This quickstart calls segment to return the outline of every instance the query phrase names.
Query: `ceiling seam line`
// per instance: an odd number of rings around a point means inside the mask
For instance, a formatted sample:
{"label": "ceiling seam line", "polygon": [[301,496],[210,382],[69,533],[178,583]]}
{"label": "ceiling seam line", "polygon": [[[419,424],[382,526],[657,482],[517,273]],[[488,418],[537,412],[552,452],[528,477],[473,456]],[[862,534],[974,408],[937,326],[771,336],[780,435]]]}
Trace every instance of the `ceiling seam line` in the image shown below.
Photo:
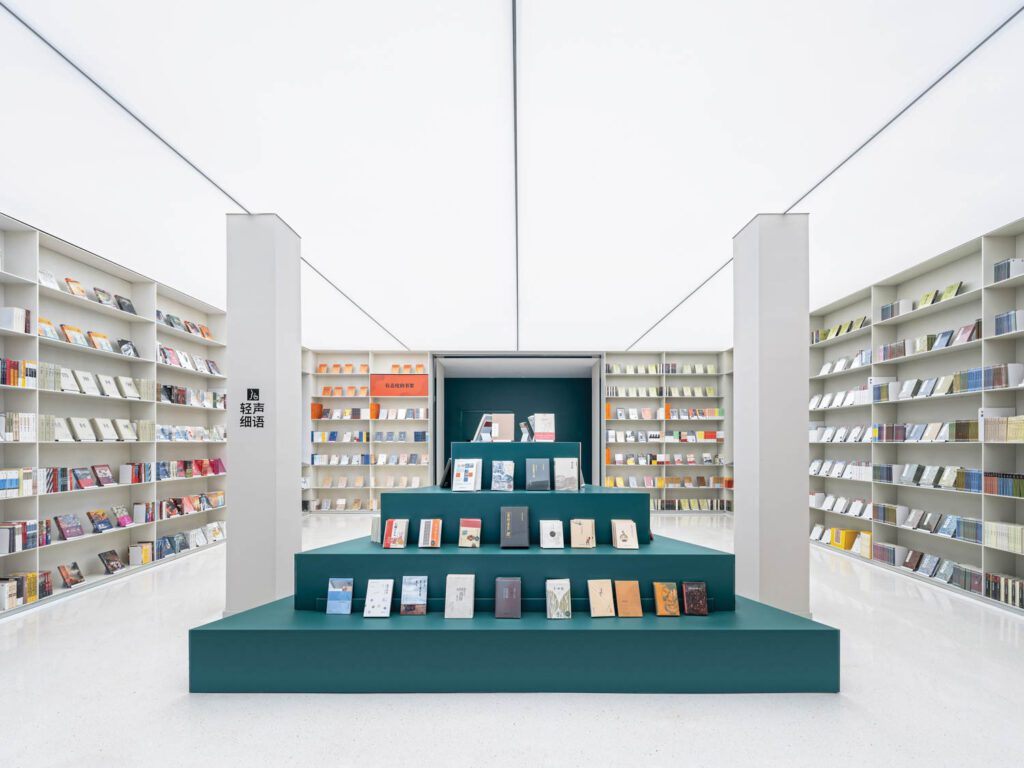
{"label": "ceiling seam line", "polygon": [[[786,209],[783,213],[787,214],[816,190],[855,156],[915,105],[933,89],[1019,15],[1024,11],[1024,5],[1023,4],[949,67],[936,79],[901,109],[830,171]],[[677,310],[726,266],[734,260],[730,258],[664,315],[627,347],[625,351],[629,351],[640,341]]]}

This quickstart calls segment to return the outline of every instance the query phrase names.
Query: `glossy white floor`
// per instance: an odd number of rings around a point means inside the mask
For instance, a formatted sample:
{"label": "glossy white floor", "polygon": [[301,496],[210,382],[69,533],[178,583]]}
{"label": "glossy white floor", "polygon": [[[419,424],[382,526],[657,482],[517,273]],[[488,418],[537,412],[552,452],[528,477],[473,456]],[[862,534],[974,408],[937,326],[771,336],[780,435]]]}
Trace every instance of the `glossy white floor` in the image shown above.
{"label": "glossy white floor", "polygon": [[[1024,690],[1024,619],[823,550],[811,550],[812,608],[816,619],[842,629],[842,694],[836,695],[678,696],[658,695],[189,695],[186,690],[187,628],[218,617],[223,606],[223,546],[0,622],[0,767],[131,765],[305,766],[436,765],[796,766],[843,765],[1012,766],[1024,763],[1024,747],[1017,721]],[[658,533],[731,550],[732,530],[728,516],[657,516]],[[363,534],[369,525],[365,517],[318,515],[305,520],[304,543],[309,548]],[[651,663],[700,664],[683,656]]]}

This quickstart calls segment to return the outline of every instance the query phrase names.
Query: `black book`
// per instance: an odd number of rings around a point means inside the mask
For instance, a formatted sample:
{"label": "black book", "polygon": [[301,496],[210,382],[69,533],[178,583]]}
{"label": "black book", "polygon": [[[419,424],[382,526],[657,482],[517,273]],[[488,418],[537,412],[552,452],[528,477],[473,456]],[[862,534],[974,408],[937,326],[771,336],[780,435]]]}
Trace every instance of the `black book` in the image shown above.
{"label": "black book", "polygon": [[118,346],[122,355],[134,357],[140,357],[132,341],[124,339],[118,339]]}
{"label": "black book", "polygon": [[502,525],[500,544],[501,548],[529,548],[529,531],[528,508],[523,506],[502,506],[501,511],[501,527]]}
{"label": "black book", "polygon": [[446,462],[446,463],[442,477],[439,483],[440,488],[451,488],[452,462],[450,457]]}
{"label": "black book", "polygon": [[548,458],[534,459],[526,458],[526,491],[551,490],[550,473],[550,462]]}
{"label": "black book", "polygon": [[521,618],[521,577],[497,577],[495,587],[495,618]]}
{"label": "black book", "polygon": [[131,300],[125,297],[116,294],[114,298],[120,310],[133,314],[137,314],[137,313]]}

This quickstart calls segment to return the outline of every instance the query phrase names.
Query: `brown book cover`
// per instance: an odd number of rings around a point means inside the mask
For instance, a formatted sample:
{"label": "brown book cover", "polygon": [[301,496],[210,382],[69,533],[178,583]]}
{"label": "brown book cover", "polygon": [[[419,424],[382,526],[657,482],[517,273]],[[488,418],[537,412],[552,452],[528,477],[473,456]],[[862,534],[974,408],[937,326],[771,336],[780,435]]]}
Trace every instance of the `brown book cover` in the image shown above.
{"label": "brown book cover", "polygon": [[641,617],[643,613],[638,581],[625,581],[615,580],[614,585],[617,610],[618,617]]}
{"label": "brown book cover", "polygon": [[495,618],[521,618],[521,577],[497,577],[495,585]]}
{"label": "brown book cover", "polygon": [[699,615],[703,616],[708,614],[706,582],[682,582],[682,586],[684,610],[685,615]]}
{"label": "brown book cover", "polygon": [[675,582],[653,582],[653,588],[655,601],[656,615],[661,616],[680,616],[680,608],[677,588]]}
{"label": "brown book cover", "polygon": [[611,579],[593,579],[588,581],[588,591],[591,617],[615,617],[615,610]]}
{"label": "brown book cover", "polygon": [[916,570],[922,558],[922,552],[914,550],[910,550],[907,555],[905,560],[903,566],[911,570]]}

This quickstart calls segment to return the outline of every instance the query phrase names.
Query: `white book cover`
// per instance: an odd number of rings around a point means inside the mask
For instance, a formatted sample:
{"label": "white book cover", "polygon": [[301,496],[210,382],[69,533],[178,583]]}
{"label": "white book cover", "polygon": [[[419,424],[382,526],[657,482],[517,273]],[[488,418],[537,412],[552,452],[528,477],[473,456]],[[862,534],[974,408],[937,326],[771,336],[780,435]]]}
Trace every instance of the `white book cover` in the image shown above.
{"label": "white book cover", "polygon": [[556,457],[554,460],[554,467],[555,483],[554,490],[559,491],[579,491],[579,462],[577,458],[571,457]]}
{"label": "white book cover", "polygon": [[639,545],[636,525],[633,520],[611,520],[612,534],[612,543],[615,548],[626,549],[639,549]]}
{"label": "white book cover", "polygon": [[560,549],[564,549],[564,541],[563,524],[561,520],[539,520],[540,540],[540,548]]}
{"label": "white book cover", "polygon": [[94,417],[91,421],[96,436],[99,441],[118,441],[118,436],[113,424],[109,418],[98,417]]}
{"label": "white book cover", "polygon": [[60,371],[60,391],[71,392],[81,392],[81,389],[77,382],[71,369],[62,367]]}
{"label": "white book cover", "polygon": [[530,417],[530,422],[534,432],[534,438],[535,442],[555,442],[555,415],[548,413],[538,413]]}
{"label": "white book cover", "polygon": [[446,578],[445,609],[445,619],[472,619],[474,614],[475,574],[448,574]]}
{"label": "white book cover", "polygon": [[104,374],[97,374],[96,379],[103,395],[116,398],[121,398],[121,394],[112,376]]}
{"label": "white book cover", "polygon": [[80,417],[69,417],[71,431],[76,440],[84,442],[96,442],[96,436],[90,424],[88,419]]}
{"label": "white book cover", "polygon": [[496,491],[512,491],[514,487],[514,470],[515,466],[514,461],[508,460],[494,460],[492,463],[492,473],[491,490]]}
{"label": "white book cover", "polygon": [[385,618],[390,616],[394,579],[368,579],[363,613],[363,617]]}
{"label": "white book cover", "polygon": [[97,384],[95,378],[91,372],[79,370],[73,372],[76,380],[79,385],[80,390],[83,394],[100,395],[101,393]]}
{"label": "white book cover", "polygon": [[571,596],[569,579],[547,579],[545,583],[546,592],[547,619],[571,619]]}
{"label": "white book cover", "polygon": [[453,462],[452,489],[453,492],[464,491],[473,491],[479,489],[479,468],[482,463],[480,459],[458,459]]}

